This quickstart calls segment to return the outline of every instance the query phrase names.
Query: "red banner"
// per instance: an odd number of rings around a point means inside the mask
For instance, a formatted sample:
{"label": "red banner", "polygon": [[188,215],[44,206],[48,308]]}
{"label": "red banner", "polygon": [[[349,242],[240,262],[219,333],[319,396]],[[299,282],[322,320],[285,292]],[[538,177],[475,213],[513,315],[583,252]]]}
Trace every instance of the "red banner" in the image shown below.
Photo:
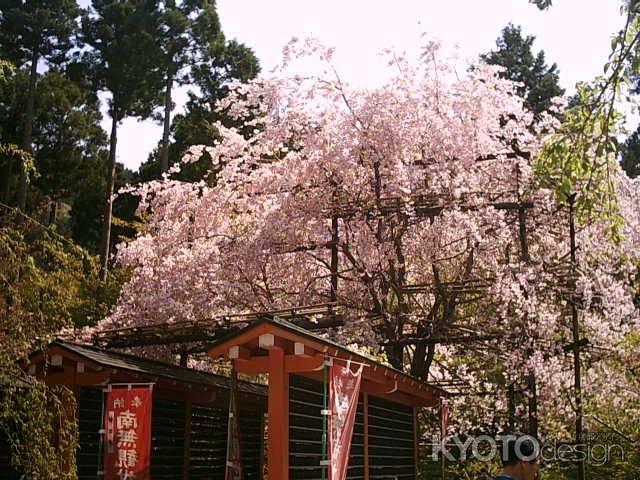
{"label": "red banner", "polygon": [[111,388],[107,395],[105,414],[104,480],[150,480],[151,415],[152,397],[152,391],[151,387],[135,388],[117,386]]}
{"label": "red banner", "polygon": [[330,371],[330,385],[329,404],[331,413],[329,424],[329,457],[330,461],[329,480],[345,480],[346,478],[351,441],[356,414],[361,380],[362,366],[354,373],[347,367],[332,365]]}

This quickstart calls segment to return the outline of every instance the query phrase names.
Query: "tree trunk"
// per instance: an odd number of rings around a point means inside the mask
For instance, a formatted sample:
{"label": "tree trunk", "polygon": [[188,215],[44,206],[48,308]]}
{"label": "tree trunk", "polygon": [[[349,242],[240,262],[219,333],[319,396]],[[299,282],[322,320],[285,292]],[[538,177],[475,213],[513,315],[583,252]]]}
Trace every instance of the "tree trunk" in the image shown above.
{"label": "tree trunk", "polygon": [[112,125],[110,139],[109,159],[107,173],[107,186],[105,196],[105,200],[103,220],[103,226],[101,242],[100,263],[100,278],[102,281],[106,280],[110,249],[110,241],[112,217],[113,195],[115,178],[116,164],[117,131],[118,115],[117,104],[114,100],[112,111]]}
{"label": "tree trunk", "polygon": [[403,357],[403,348],[394,341],[391,346],[386,349],[387,357],[388,355],[388,360],[392,367],[400,371],[404,370]]}
{"label": "tree trunk", "polygon": [[400,319],[396,318],[394,322],[392,319],[387,319],[387,324],[386,329],[389,342],[386,346],[385,349],[389,363],[395,368],[402,371],[404,368],[404,346],[398,342],[398,336],[396,327]]}
{"label": "tree trunk", "polygon": [[170,73],[168,75],[165,93],[164,123],[161,154],[160,155],[160,161],[161,173],[165,173],[168,169],[169,146],[170,124],[170,118],[172,110],[172,97],[173,75],[174,74]]}
{"label": "tree trunk", "polygon": [[[34,47],[31,63],[30,75],[27,102],[25,112],[25,122],[23,136],[23,142],[22,147],[25,152],[32,152],[32,134],[33,128],[34,106],[35,91],[37,76],[37,66],[39,55],[37,49]],[[28,180],[27,168],[24,162],[20,161],[20,175],[17,200],[17,205],[20,211],[25,212],[26,208],[26,203]]]}
{"label": "tree trunk", "polygon": [[13,167],[14,159],[7,155],[6,161],[6,165],[2,182],[1,192],[2,198],[3,203],[8,204],[10,203],[9,199],[10,193],[11,180],[13,173]]}
{"label": "tree trunk", "polygon": [[[427,347],[426,342],[420,341],[416,343],[414,352],[411,364],[410,374],[415,377],[421,377],[425,369],[425,364],[427,351]],[[416,336],[419,338],[423,338],[427,336],[428,332],[427,328],[424,324],[420,324],[416,331]]]}
{"label": "tree trunk", "polygon": [[52,199],[49,212],[48,225],[50,226],[56,224],[58,205],[58,200],[56,199]]}

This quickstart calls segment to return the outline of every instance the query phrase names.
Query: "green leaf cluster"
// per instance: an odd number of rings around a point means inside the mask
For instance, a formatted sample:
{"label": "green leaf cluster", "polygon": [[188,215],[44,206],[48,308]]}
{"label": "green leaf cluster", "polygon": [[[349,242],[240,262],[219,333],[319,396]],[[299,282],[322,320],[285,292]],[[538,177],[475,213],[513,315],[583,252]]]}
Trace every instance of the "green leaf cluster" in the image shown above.
{"label": "green leaf cluster", "polygon": [[75,418],[75,401],[71,392],[63,387],[50,387],[27,374],[20,367],[20,362],[25,361],[30,352],[43,348],[61,328],[92,324],[105,315],[118,294],[125,277],[110,276],[107,282],[98,281],[96,258],[64,237],[43,226],[29,227],[24,223],[20,228],[9,226],[0,226],[0,335],[3,347],[0,351],[0,429],[8,436],[13,463],[27,478],[50,479],[76,479],[75,456],[78,439]]}
{"label": "green leaf cluster", "polygon": [[72,392],[64,386],[47,386],[44,382],[31,379],[25,381],[18,379],[10,373],[0,374],[0,379],[7,387],[0,392],[0,429],[7,435],[11,448],[11,465],[28,479],[57,480],[77,480],[76,457],[79,435],[77,423],[74,418],[76,410],[76,401]]}
{"label": "green leaf cluster", "polygon": [[614,109],[609,110],[598,97],[600,90],[598,84],[581,83],[577,86],[578,90],[573,106],[565,111],[560,129],[546,139],[544,148],[536,165],[536,173],[543,186],[554,190],[560,202],[565,202],[570,195],[578,193],[579,210],[591,214],[598,207],[613,207],[615,202],[615,187],[609,176],[612,166],[616,162],[618,123],[622,117]]}

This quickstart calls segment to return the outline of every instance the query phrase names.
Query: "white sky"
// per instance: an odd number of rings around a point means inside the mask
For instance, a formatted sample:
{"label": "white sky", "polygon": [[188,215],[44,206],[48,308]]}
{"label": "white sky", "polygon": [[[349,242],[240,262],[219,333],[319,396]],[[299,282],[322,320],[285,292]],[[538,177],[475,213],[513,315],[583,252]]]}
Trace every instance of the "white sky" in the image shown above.
{"label": "white sky", "polygon": [[[334,63],[343,80],[355,85],[372,87],[384,81],[387,63],[377,55],[382,49],[390,47],[411,54],[417,52],[423,42],[422,33],[426,33],[428,38],[441,40],[445,49],[451,52],[456,45],[461,58],[473,61],[482,53],[495,48],[495,41],[503,27],[510,22],[522,26],[523,35],[535,35],[534,51],[545,50],[548,64],[555,62],[560,68],[560,83],[570,94],[576,81],[589,80],[601,73],[609,52],[611,35],[623,26],[619,11],[621,0],[555,0],[551,10],[542,12],[524,0],[398,0],[394,3],[377,0],[217,0],[218,12],[226,38],[234,38],[252,48],[260,61],[263,74],[267,74],[280,61],[282,48],[294,35],[300,38],[315,37],[328,46],[336,46]],[[134,119],[126,119],[119,129],[118,160],[134,171],[142,163],[161,138],[161,127],[151,122],[138,122]],[[174,98],[180,110],[186,98],[185,90],[177,92]],[[108,132],[110,119],[106,118],[103,125]]]}

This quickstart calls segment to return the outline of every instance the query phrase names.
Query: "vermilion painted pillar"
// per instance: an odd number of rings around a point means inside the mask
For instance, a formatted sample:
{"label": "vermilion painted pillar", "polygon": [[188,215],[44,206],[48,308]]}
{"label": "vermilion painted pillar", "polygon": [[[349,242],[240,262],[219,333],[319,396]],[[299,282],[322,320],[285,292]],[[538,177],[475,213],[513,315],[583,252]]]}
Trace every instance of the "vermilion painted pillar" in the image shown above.
{"label": "vermilion painted pillar", "polygon": [[364,480],[369,480],[369,474],[370,476],[369,467],[369,407],[369,397],[367,393],[363,393],[363,402],[364,410],[363,414],[364,420]]}
{"label": "vermilion painted pillar", "polygon": [[414,470],[417,478],[419,466],[419,449],[418,414],[419,410],[417,407],[413,407],[413,427],[414,433],[413,437],[414,447]]}
{"label": "vermilion painted pillar", "polygon": [[269,435],[268,442],[268,464],[269,480],[288,480],[288,448],[289,442],[288,391],[289,385],[288,376],[285,372],[284,350],[275,346],[269,349],[269,379],[268,402]]}

